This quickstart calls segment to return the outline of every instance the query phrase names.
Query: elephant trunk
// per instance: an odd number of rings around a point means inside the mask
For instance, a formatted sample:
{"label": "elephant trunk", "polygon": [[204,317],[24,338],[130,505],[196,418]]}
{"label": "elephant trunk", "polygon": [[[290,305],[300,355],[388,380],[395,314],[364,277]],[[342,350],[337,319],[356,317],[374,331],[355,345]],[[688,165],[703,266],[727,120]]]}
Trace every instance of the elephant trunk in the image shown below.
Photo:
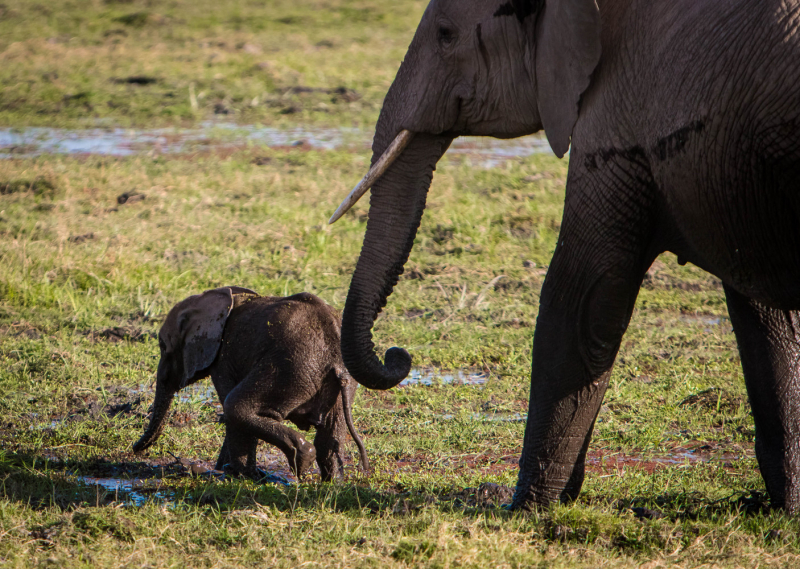
{"label": "elephant trunk", "polygon": [[150,447],[158,438],[163,430],[165,424],[165,420],[171,404],[175,391],[168,389],[162,381],[157,381],[156,393],[151,418],[148,426],[145,432],[137,442],[133,446],[133,451],[137,453],[141,452]]}
{"label": "elephant trunk", "polygon": [[[376,356],[372,336],[372,326],[403,271],[425,208],[426,198],[436,164],[448,147],[453,138],[441,135],[416,134],[402,153],[372,187],[368,223],[362,248],[350,286],[343,314],[341,343],[343,360],[352,376],[366,388],[386,390],[395,386],[407,376],[411,367],[411,357],[403,348],[391,348],[386,353],[382,364]],[[377,162],[402,127],[395,121],[387,118],[393,105],[388,98],[377,126],[373,149],[373,164]]]}

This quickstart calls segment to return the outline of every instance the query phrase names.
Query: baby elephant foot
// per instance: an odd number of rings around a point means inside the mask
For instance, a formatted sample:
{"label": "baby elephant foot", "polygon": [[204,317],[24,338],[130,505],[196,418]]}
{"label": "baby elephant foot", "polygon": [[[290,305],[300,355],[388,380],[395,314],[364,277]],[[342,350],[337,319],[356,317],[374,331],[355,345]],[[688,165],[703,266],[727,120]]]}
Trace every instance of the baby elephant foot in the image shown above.
{"label": "baby elephant foot", "polygon": [[266,474],[258,468],[240,464],[233,462],[223,464],[222,467],[217,470],[222,470],[227,476],[236,477],[246,477],[254,480],[258,480]]}
{"label": "baby elephant foot", "polygon": [[299,478],[311,468],[316,458],[316,449],[312,444],[302,438],[294,448],[287,453],[287,459],[294,475]]}

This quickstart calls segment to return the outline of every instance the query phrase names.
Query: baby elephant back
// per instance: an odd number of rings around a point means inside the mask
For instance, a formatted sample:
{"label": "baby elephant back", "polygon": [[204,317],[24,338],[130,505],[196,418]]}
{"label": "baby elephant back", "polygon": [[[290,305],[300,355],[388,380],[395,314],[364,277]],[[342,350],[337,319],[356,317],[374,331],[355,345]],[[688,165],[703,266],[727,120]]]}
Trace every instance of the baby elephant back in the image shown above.
{"label": "baby elephant back", "polygon": [[310,293],[302,293],[286,297],[253,297],[233,307],[226,327],[223,343],[226,352],[230,350],[232,356],[242,364],[246,362],[269,361],[282,367],[281,372],[309,374],[323,372],[323,368],[342,367],[340,348],[340,320],[338,314],[320,298]]}

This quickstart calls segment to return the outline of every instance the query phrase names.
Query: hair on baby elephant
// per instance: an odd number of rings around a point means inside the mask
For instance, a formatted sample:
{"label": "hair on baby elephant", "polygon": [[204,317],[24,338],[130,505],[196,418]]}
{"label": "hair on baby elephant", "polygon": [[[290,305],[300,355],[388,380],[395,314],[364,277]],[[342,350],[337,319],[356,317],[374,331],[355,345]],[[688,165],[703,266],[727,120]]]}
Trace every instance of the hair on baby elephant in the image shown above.
{"label": "hair on baby elephant", "polygon": [[[309,469],[316,458],[323,481],[343,475],[343,453],[347,429],[359,448],[361,469],[368,470],[368,461],[363,444],[352,423],[351,406],[357,383],[351,378],[342,362],[340,350],[340,319],[332,308],[312,294],[302,293],[287,297],[265,297],[245,288],[229,286],[215,289],[186,298],[171,309],[159,333],[160,359],[157,372],[155,400],[149,426],[132,448],[138,453],[150,447],[162,432],[171,401],[178,390],[206,377],[211,377],[224,410],[226,436],[215,468],[227,467],[236,473],[257,478],[256,450],[259,439],[278,447],[285,454],[294,473],[299,476]],[[313,445],[295,430],[282,423],[287,419],[304,431],[315,426],[316,433]]]}

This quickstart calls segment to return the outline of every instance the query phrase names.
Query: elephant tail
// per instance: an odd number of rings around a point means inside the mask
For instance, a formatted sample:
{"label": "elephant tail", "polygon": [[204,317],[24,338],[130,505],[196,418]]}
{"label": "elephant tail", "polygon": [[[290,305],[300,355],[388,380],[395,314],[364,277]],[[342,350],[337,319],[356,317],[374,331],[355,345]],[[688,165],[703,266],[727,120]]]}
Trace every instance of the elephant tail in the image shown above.
{"label": "elephant tail", "polygon": [[342,372],[337,369],[337,374],[340,384],[344,415],[345,421],[351,436],[358,447],[360,459],[360,467],[363,473],[367,473],[370,469],[369,462],[364,445],[354,426],[351,413],[352,403],[350,396],[350,392],[348,388],[350,383],[354,381],[347,372]]}

